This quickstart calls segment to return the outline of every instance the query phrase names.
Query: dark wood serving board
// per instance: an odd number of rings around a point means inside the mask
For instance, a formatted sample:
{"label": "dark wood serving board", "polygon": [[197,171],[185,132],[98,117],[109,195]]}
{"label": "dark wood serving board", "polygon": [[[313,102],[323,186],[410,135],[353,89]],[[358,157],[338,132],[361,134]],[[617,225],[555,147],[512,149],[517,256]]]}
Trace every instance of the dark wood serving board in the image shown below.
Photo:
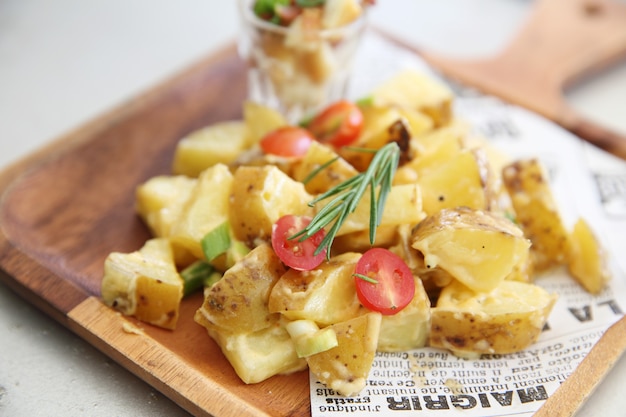
{"label": "dark wood serving board", "polygon": [[[200,295],[184,300],[178,328],[172,332],[145,325],[124,317],[105,306],[99,299],[104,260],[111,251],[127,252],[138,249],[150,235],[133,210],[135,187],[153,175],[170,173],[173,151],[178,140],[195,129],[222,120],[239,119],[246,92],[244,65],[237,56],[235,45],[229,45],[173,78],[50,144],[41,150],[5,169],[0,176],[1,205],[0,210],[0,279],[22,296],[195,415],[238,416],[310,416],[308,372],[276,377],[255,385],[245,385],[238,378],[216,345],[191,317],[202,301]],[[578,407],[619,356],[626,341],[626,324],[622,321],[609,330],[572,376],[542,408],[537,415],[569,415]],[[142,331],[130,332],[128,326],[135,326]]]}

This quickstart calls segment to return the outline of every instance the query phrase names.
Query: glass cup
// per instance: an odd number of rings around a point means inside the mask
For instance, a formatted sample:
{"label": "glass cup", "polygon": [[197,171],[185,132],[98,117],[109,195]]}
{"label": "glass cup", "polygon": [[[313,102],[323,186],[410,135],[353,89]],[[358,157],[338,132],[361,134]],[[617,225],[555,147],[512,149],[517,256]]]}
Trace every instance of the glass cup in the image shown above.
{"label": "glass cup", "polygon": [[276,109],[286,116],[290,123],[296,123],[328,104],[345,97],[357,48],[367,22],[365,7],[357,19],[346,25],[331,29],[320,30],[316,25],[307,25],[306,17],[298,18],[297,22],[287,27],[277,25],[261,19],[254,14],[252,7],[254,0],[239,0],[239,5],[242,27],[238,45],[240,55],[248,64],[248,99]]}

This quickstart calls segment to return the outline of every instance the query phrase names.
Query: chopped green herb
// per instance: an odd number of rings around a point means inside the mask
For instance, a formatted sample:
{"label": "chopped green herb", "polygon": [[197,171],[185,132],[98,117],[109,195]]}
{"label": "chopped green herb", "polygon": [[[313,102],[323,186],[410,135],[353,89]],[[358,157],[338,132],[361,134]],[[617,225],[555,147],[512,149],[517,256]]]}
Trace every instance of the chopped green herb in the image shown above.
{"label": "chopped green herb", "polygon": [[183,296],[185,297],[204,287],[208,279],[216,272],[213,266],[206,262],[201,260],[199,260],[182,270],[180,274],[183,279],[184,286],[183,287]]}
{"label": "chopped green herb", "polygon": [[377,280],[366,275],[356,273],[352,275],[367,282],[374,284],[378,284],[378,282]]}
{"label": "chopped green herb", "polygon": [[[292,236],[291,239],[297,239],[304,240],[312,236],[319,231],[329,226],[326,235],[316,250],[315,255],[326,249],[328,258],[331,256],[331,247],[337,233],[349,214],[355,211],[366,190],[370,187],[371,198],[370,215],[370,243],[375,241],[376,228],[380,223],[387,197],[391,189],[393,178],[399,163],[400,149],[396,142],[390,142],[378,150],[361,149],[365,152],[376,152],[367,170],[341,183],[312,200],[309,204],[311,207],[320,202],[330,199],[318,212],[306,228]],[[359,148],[352,148],[356,150],[362,150]]]}
{"label": "chopped green herb", "polygon": [[228,222],[224,222],[217,227],[206,234],[201,241],[201,246],[206,259],[209,263],[219,256],[227,252],[231,245],[230,227]]}

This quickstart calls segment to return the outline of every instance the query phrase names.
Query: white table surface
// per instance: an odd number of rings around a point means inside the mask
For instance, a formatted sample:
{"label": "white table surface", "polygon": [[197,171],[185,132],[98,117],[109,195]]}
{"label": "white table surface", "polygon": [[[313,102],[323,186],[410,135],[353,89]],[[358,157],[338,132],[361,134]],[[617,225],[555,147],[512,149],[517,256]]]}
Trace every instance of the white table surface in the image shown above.
{"label": "white table surface", "polygon": [[[138,94],[235,38],[239,29],[234,1],[216,0],[55,0],[0,0],[0,168],[7,165],[57,137]],[[164,396],[14,294],[8,287],[0,283],[0,416],[182,416],[188,414]],[[374,23],[418,46],[457,56],[473,57],[490,55],[503,47],[526,17],[532,2],[521,0],[380,0],[370,15]],[[620,65],[568,93],[571,104],[584,114],[615,130],[626,133],[626,65]],[[622,416],[626,408],[626,396],[620,393],[626,384],[626,359],[622,359],[580,412],[580,416]]]}

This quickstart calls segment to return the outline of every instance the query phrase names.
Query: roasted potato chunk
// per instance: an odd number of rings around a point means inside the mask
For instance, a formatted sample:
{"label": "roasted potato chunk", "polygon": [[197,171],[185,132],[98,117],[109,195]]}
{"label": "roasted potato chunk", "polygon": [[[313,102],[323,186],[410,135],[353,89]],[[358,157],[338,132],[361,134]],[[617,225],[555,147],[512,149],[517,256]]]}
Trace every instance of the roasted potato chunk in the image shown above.
{"label": "roasted potato chunk", "polygon": [[[416,224],[426,217],[425,213],[422,210],[422,196],[420,188],[415,184],[400,185],[392,186],[387,198],[381,219],[380,226],[396,226],[402,224]],[[370,211],[371,199],[369,191],[366,191],[353,213],[349,214],[337,234],[338,236],[361,231],[369,231],[370,219]],[[323,201],[318,207],[323,207]]]}
{"label": "roasted potato chunk", "polygon": [[418,348],[425,346],[427,341],[430,327],[430,302],[421,280],[415,277],[415,293],[411,302],[404,308],[396,314],[382,316],[377,350],[382,351],[400,351]]}
{"label": "roasted potato chunk", "polygon": [[307,204],[314,198],[305,189],[303,184],[294,180],[274,166],[257,167],[241,166],[234,173],[234,183],[238,185],[232,189],[229,201],[230,223],[234,234],[236,238],[247,243],[251,247],[263,241],[268,241],[271,237],[272,225],[282,216],[288,214],[302,215],[311,214],[312,210]]}
{"label": "roasted potato chunk", "polygon": [[317,268],[311,271],[304,271],[290,270],[281,277],[271,291],[268,307],[270,312],[277,312],[292,320],[306,319],[314,321],[321,326],[325,326],[350,319],[360,314],[361,307],[356,293],[353,275],[356,264],[361,255],[357,253],[345,253],[332,258],[328,262],[324,262]]}
{"label": "roasted potato chunk", "polygon": [[377,228],[375,239],[373,245],[370,241],[370,234],[369,230],[364,230],[341,235],[336,237],[333,243],[332,252],[338,254],[346,252],[360,252],[362,253],[373,247],[382,247],[387,248],[397,243],[398,239],[398,226],[391,225],[389,226],[382,226]]}
{"label": "roasted potato chunk", "polygon": [[246,139],[246,125],[241,121],[226,121],[210,125],[192,132],[178,142],[175,150],[172,169],[173,174],[194,177],[199,176],[201,172],[210,167],[219,163],[228,164],[234,161],[247,146]]}
{"label": "roasted potato chunk", "polygon": [[342,395],[349,396],[359,393],[364,387],[375,356],[380,329],[381,317],[380,313],[371,312],[366,314],[331,326],[335,331],[338,343],[336,347],[313,355],[306,358],[310,371],[325,385]]}
{"label": "roasted potato chunk", "polygon": [[486,187],[488,178],[486,176],[487,171],[484,165],[484,161],[474,151],[465,150],[460,151],[441,163],[437,168],[432,169],[416,180],[422,192],[423,208],[427,214],[434,214],[443,209],[464,206],[476,209],[488,210],[490,201]]}
{"label": "roasted potato chunk", "polygon": [[425,264],[428,269],[439,267],[445,270],[456,279],[475,291],[490,291],[497,287],[514,268],[518,264],[524,262],[530,243],[516,225],[506,218],[494,213],[461,207],[456,209],[445,209],[425,219],[413,230],[411,246],[424,254]]}
{"label": "roasted potato chunk", "polygon": [[496,288],[489,292],[475,292],[456,281],[443,289],[435,307],[432,311],[432,320],[430,338],[430,346],[448,349],[460,356],[475,357],[481,354],[504,354],[520,351],[536,341],[545,325],[557,297],[536,285],[513,281],[503,281]]}
{"label": "roasted potato chunk", "polygon": [[[412,155],[412,151],[409,146],[410,138],[413,134],[411,127],[406,120],[398,110],[390,107],[384,108],[379,108],[372,106],[364,107],[364,125],[358,138],[354,146],[360,148],[374,150],[379,149],[388,143],[393,142],[398,143],[402,152],[401,161],[407,160]],[[365,171],[369,165],[373,158],[373,152],[364,152],[360,150],[354,150],[349,147],[343,147],[338,150],[341,156],[359,171]]]}
{"label": "roasted potato chunk", "polygon": [[288,124],[286,118],[278,111],[265,105],[247,100],[243,105],[243,116],[245,127],[246,147],[252,147],[257,144],[268,133],[278,128]]}
{"label": "roasted potato chunk", "polygon": [[165,238],[155,238],[147,241],[142,248],[135,252],[127,253],[112,252],[106,259],[104,266],[104,275],[101,286],[102,299],[105,303],[126,315],[133,316],[139,320],[168,329],[175,329],[178,320],[180,303],[183,293],[183,282],[176,269],[172,250],[169,240]]}
{"label": "roasted potato chunk", "polygon": [[225,272],[222,278],[207,291],[203,304],[196,312],[195,317],[196,322],[208,329],[233,333],[252,333],[276,325],[280,317],[268,310],[268,303],[270,291],[274,285],[285,272],[285,268],[269,244],[262,244],[254,249],[232,267]]}
{"label": "roasted potato chunk", "polygon": [[[279,325],[275,325],[253,332],[247,332],[239,333],[207,328],[208,333],[217,343],[239,377],[245,384],[251,384],[263,381],[275,375],[291,373],[306,369],[307,365],[305,359],[299,358],[296,353],[293,341],[283,326]],[[209,361],[216,358],[208,358]]]}
{"label": "roasted potato chunk", "polygon": [[554,266],[566,264],[570,247],[569,233],[564,225],[550,187],[548,177],[541,163],[536,159],[529,159],[516,161],[504,167],[502,173],[503,183],[510,196],[512,205],[516,215],[516,220],[524,232],[525,236],[532,242],[531,255],[535,271],[540,272]]}
{"label": "roasted potato chunk", "polygon": [[449,125],[414,136],[411,140],[411,145],[414,150],[414,158],[406,164],[400,167],[396,175],[396,182],[415,182],[420,177],[425,175],[431,170],[438,168],[447,161],[451,159],[465,147],[463,146],[464,138],[468,132],[468,128],[463,124],[459,122],[453,121]]}
{"label": "roasted potato chunk", "polygon": [[169,176],[154,176],[141,184],[136,188],[135,199],[135,208],[137,213],[147,225],[152,233],[156,237],[165,237],[170,236],[172,224],[177,220],[184,205],[191,196],[197,180],[183,175]]}
{"label": "roasted potato chunk", "polygon": [[205,235],[223,223],[228,220],[228,200],[233,180],[233,176],[226,165],[218,164],[202,172],[190,196],[181,209],[178,218],[172,223],[170,234],[172,239],[187,249],[199,259],[203,259],[204,255],[201,245],[201,241]]}
{"label": "roasted potato chunk", "polygon": [[[311,194],[320,194],[330,189],[344,181],[359,173],[355,168],[342,158],[331,148],[314,140],[307,152],[299,163],[295,164],[292,174],[293,178],[298,181],[303,182],[308,179],[305,185],[306,191]],[[311,178],[309,176],[326,164],[324,169]],[[326,165],[333,160],[329,165]]]}
{"label": "roasted potato chunk", "polygon": [[380,84],[371,92],[376,106],[406,107],[418,110],[430,117],[436,127],[442,126],[450,122],[452,114],[453,93],[447,86],[413,69],[408,69],[398,73]]}
{"label": "roasted potato chunk", "polygon": [[589,292],[593,294],[598,294],[603,290],[610,279],[611,275],[608,265],[608,261],[606,252],[585,220],[580,218],[574,226],[571,236],[571,251],[569,257],[568,268],[572,276]]}

